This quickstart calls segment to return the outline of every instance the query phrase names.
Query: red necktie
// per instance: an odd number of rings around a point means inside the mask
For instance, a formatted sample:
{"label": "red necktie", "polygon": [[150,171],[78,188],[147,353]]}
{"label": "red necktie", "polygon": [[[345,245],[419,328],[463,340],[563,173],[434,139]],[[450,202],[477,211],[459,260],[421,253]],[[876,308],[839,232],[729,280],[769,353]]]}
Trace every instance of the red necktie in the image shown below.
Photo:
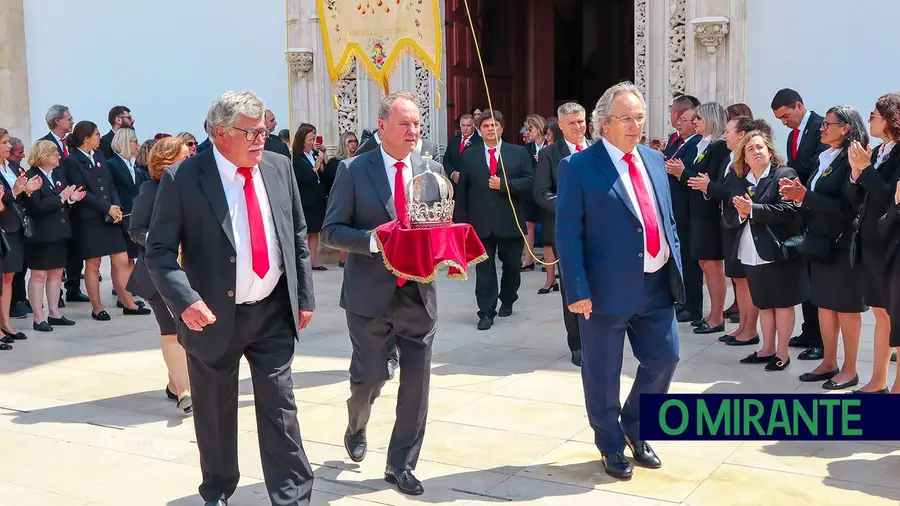
{"label": "red necktie", "polygon": [[792,159],[796,159],[799,145],[800,133],[800,129],[793,129],[792,134],[793,132],[792,143]]}
{"label": "red necktie", "polygon": [[459,153],[457,154],[462,155],[463,152],[465,147],[466,138],[464,137],[463,137],[460,142]]}
{"label": "red necktie", "polygon": [[[400,161],[395,163],[394,167],[396,168],[394,182],[394,201],[395,209],[398,221],[403,224],[408,224],[408,218],[407,203],[403,176],[404,162]],[[398,286],[402,286],[406,283],[405,279],[398,277],[397,282]]]}
{"label": "red necktie", "polygon": [[252,258],[252,269],[260,279],[264,278],[269,269],[269,262],[267,244],[264,227],[262,214],[255,190],[252,175],[252,168],[243,167],[236,171],[244,177],[244,182],[243,187],[249,224],[250,238]]}
{"label": "red necktie", "polygon": [[490,166],[489,168],[491,176],[495,176],[497,172],[497,159],[495,155],[496,151],[496,148],[491,148],[488,150],[490,157]]}
{"label": "red necktie", "polygon": [[68,157],[69,155],[66,144],[65,136],[61,139],[61,143],[63,154],[64,157]]}
{"label": "red necktie", "polygon": [[576,145],[576,152],[579,152],[583,150],[583,147],[579,144],[580,145]]}
{"label": "red necktie", "polygon": [[636,195],[644,222],[644,227],[647,243],[647,249],[650,256],[655,258],[660,253],[660,241],[657,218],[653,203],[650,197],[641,174],[634,160],[634,156],[630,153],[626,153],[623,158],[628,165],[630,178]]}

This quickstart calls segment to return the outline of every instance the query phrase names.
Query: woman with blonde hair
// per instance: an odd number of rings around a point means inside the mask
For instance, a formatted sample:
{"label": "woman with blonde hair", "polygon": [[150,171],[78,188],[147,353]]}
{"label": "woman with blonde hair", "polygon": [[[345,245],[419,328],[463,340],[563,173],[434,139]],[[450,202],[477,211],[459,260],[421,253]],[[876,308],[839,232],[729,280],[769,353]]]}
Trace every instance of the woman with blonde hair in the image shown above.
{"label": "woman with blonde hair", "polygon": [[189,157],[197,154],[198,150],[198,143],[194,135],[189,132],[184,131],[176,135],[183,140],[189,151]]}
{"label": "woman with blonde hair", "polygon": [[[43,185],[24,200],[25,210],[32,221],[32,235],[25,238],[25,258],[31,272],[27,291],[33,312],[33,330],[43,332],[53,331],[53,326],[72,326],[75,322],[59,314],[59,302],[63,272],[67,262],[67,244],[72,235],[70,226],[69,209],[84,198],[86,192],[81,188],[67,184],[61,171],[54,171],[59,165],[60,158],[56,142],[41,140],[34,145],[28,157],[29,170],[25,176],[29,178],[40,177],[43,181]],[[48,316],[44,318],[43,301],[46,292]]]}
{"label": "woman with blonde hair", "polygon": [[[526,239],[528,246],[525,250],[524,259],[521,270],[533,270],[535,266],[534,259],[529,251],[533,251],[535,242],[535,236],[537,224],[540,220],[540,209],[534,199],[531,191],[521,198],[521,204],[526,224]],[[524,125],[524,136],[527,140],[526,146],[532,158],[532,170],[536,163],[539,151],[546,146],[545,132],[547,125],[547,121],[544,117],[537,114],[531,114],[526,117]]]}
{"label": "woman with blonde hair", "polygon": [[[139,187],[145,180],[142,172],[137,170],[135,160],[140,147],[139,142],[134,130],[129,128],[120,128],[115,134],[111,143],[111,147],[115,155],[106,162],[112,176],[114,186],[118,194],[123,211],[126,215],[123,219],[123,230],[127,231],[134,199],[137,195]],[[129,268],[133,268],[133,261],[137,256],[138,249],[136,244],[129,240],[126,245],[129,259]]]}
{"label": "woman with blonde hair", "polygon": [[135,198],[132,218],[128,232],[130,238],[139,245],[140,250],[137,262],[127,284],[127,290],[147,299],[155,315],[161,336],[161,350],[168,370],[169,382],[166,388],[166,395],[171,399],[177,401],[177,406],[185,413],[192,412],[192,405],[186,357],[183,347],[177,341],[175,320],[153,283],[144,261],[144,252],[152,214],[160,179],[165,169],[189,156],[189,150],[181,136],[162,138],[152,148],[149,155],[149,172],[152,179],[141,185],[139,195]]}

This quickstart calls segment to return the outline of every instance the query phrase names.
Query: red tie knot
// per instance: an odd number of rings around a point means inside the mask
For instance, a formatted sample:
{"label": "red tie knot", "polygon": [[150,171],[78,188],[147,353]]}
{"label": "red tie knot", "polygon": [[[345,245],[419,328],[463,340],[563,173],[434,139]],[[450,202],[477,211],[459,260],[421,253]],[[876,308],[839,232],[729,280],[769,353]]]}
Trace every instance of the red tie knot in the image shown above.
{"label": "red tie knot", "polygon": [[634,157],[632,153],[627,153],[623,155],[623,160],[627,162],[626,163],[630,164],[634,163]]}
{"label": "red tie knot", "polygon": [[579,144],[580,145],[576,145],[576,151],[579,152],[583,150],[583,147]]}
{"label": "red tie knot", "polygon": [[403,161],[399,161],[394,164],[395,168],[399,171],[402,171],[405,166],[404,162]]}
{"label": "red tie knot", "polygon": [[245,178],[245,180],[249,180],[252,179],[252,170],[254,170],[250,167],[241,167],[237,169],[237,172]]}
{"label": "red tie knot", "polygon": [[489,148],[488,152],[492,155],[496,153],[496,148]]}

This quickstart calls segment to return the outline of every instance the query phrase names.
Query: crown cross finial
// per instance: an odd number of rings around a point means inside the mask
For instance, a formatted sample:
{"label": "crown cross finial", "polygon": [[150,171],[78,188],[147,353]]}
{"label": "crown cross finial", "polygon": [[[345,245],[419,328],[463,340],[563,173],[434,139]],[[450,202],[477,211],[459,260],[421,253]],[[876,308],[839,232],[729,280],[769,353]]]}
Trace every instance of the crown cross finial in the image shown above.
{"label": "crown cross finial", "polygon": [[425,162],[424,171],[413,177],[407,185],[407,208],[411,228],[432,228],[450,226],[452,222],[452,218],[455,204],[453,197],[453,189],[450,181],[445,175],[432,171],[430,167],[430,153],[426,151],[421,154]]}

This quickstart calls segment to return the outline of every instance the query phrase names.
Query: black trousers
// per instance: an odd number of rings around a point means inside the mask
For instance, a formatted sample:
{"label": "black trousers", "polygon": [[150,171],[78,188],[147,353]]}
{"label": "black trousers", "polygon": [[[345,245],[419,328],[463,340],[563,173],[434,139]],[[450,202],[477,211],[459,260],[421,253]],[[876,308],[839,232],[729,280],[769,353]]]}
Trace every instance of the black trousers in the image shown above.
{"label": "black trousers", "polygon": [[188,366],[192,395],[194,421],[203,481],[198,490],[205,502],[226,499],[233,494],[239,481],[238,456],[237,450],[239,366],[241,357],[246,357],[250,367],[257,421],[260,452],[266,486],[272,505],[286,506],[309,505],[314,475],[302,446],[290,366],[294,355],[295,332],[287,285],[283,279],[274,293],[254,306],[236,306],[235,325],[228,350],[217,360],[207,363],[188,353]]}
{"label": "black trousers", "polygon": [[409,282],[395,290],[388,313],[381,318],[371,318],[348,312],[346,317],[353,350],[350,365],[350,396],[347,401],[349,429],[355,433],[367,426],[373,405],[389,377],[385,365],[393,342],[399,349],[400,374],[395,423],[387,453],[387,466],[400,470],[413,470],[416,466],[424,438],[428,408],[432,347],[436,326],[436,319],[432,319],[426,310],[416,283]]}
{"label": "black trousers", "polygon": [[[73,239],[69,241],[67,249],[66,279],[65,286],[66,293],[75,294],[81,292],[81,279],[84,263],[82,258],[77,240]],[[73,237],[75,236],[73,229]]]}
{"label": "black trousers", "polygon": [[26,260],[26,264],[23,269],[15,274],[12,285],[12,290],[11,307],[14,307],[17,303],[27,301],[26,278],[26,274],[28,269],[27,262],[27,257]]}
{"label": "black trousers", "polygon": [[692,228],[689,214],[675,212],[676,227],[681,247],[681,254],[683,277],[686,297],[682,308],[688,312],[702,315],[703,309],[703,273],[698,260],[691,257],[690,250]]}
{"label": "black trousers", "polygon": [[[499,238],[495,236],[481,238],[488,258],[484,261],[476,265],[476,281],[475,294],[479,310],[478,316],[492,318],[496,316],[498,298],[501,304],[512,305],[518,298],[517,292],[521,282],[521,259],[524,248],[524,241],[521,237],[515,238]],[[501,278],[498,285],[496,270],[496,261],[498,257],[502,265]]]}
{"label": "black trousers", "polygon": [[[570,351],[576,351],[581,349],[581,338],[580,329],[578,321],[578,316],[570,311],[568,307],[570,303],[567,298],[561,272],[559,278],[560,291],[562,298],[564,322],[567,333],[567,340]],[[551,247],[554,258],[559,258],[554,243]],[[557,269],[561,268],[558,262],[556,265]]]}

